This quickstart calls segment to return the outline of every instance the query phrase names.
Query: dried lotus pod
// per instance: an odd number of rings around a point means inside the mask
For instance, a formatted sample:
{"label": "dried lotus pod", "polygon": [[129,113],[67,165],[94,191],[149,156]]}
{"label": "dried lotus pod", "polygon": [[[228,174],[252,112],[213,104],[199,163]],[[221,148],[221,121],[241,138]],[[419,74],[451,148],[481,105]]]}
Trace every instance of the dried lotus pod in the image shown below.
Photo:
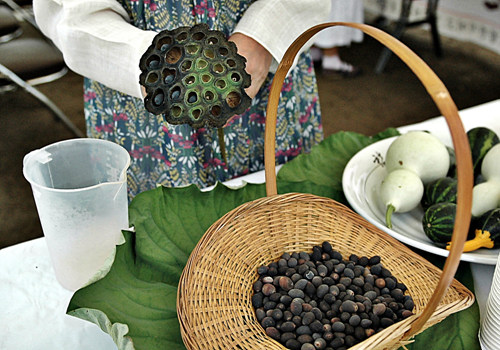
{"label": "dried lotus pod", "polygon": [[212,30],[205,24],[199,24],[192,27],[181,27],[171,31],[167,30],[160,32],[140,60],[140,84],[144,86],[146,90],[145,106],[148,111],[157,115],[163,114],[166,121],[171,124],[187,124],[197,129],[204,126],[219,128],[225,125],[228,119],[234,115],[243,113],[250,106],[251,100],[244,90],[250,85],[250,75],[245,71],[246,59],[237,53],[236,45],[232,42],[228,41],[222,32]]}

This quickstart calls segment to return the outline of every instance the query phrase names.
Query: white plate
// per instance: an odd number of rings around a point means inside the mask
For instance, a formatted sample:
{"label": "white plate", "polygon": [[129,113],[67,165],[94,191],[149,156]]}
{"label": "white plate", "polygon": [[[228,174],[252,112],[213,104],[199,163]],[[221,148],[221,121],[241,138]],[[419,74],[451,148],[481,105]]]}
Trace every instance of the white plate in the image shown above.
{"label": "white plate", "polygon": [[[420,206],[407,213],[394,213],[392,217],[393,228],[389,229],[385,224],[385,207],[377,198],[378,185],[387,172],[382,165],[387,149],[396,137],[392,137],[375,143],[361,150],[348,162],[343,173],[342,184],[344,193],[349,203],[355,211],[377,227],[402,242],[409,245],[427,252],[447,257],[450,252],[445,249],[437,247],[425,234],[422,227],[423,210]],[[496,265],[500,249],[479,249],[475,251],[462,254],[461,260],[483,264]]]}

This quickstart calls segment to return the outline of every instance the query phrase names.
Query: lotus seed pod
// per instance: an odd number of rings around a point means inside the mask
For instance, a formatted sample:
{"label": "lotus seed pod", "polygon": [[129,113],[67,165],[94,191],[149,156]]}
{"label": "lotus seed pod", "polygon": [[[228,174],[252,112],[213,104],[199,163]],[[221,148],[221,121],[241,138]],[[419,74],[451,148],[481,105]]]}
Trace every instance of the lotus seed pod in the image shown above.
{"label": "lotus seed pod", "polygon": [[237,54],[236,44],[227,40],[222,32],[209,29],[207,24],[199,24],[192,27],[180,27],[176,29],[163,31],[158,34],[140,60],[140,84],[144,86],[146,90],[145,106],[148,111],[156,115],[162,114],[167,122],[171,124],[187,124],[195,128],[206,127],[219,128],[224,126],[229,118],[234,115],[243,113],[250,106],[251,100],[244,90],[250,85],[250,75],[245,71],[246,61],[244,57]]}

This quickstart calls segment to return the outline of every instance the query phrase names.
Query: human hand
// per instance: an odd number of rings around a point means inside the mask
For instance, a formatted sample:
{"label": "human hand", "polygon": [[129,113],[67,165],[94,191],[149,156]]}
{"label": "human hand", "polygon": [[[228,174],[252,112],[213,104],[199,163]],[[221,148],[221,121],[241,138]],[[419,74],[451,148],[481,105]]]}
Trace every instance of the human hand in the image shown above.
{"label": "human hand", "polygon": [[251,75],[251,85],[245,90],[250,98],[254,98],[260,89],[268,74],[272,60],[272,56],[265,48],[252,38],[240,33],[236,33],[229,37],[229,40],[234,42],[237,47],[238,54],[246,58],[246,72]]}

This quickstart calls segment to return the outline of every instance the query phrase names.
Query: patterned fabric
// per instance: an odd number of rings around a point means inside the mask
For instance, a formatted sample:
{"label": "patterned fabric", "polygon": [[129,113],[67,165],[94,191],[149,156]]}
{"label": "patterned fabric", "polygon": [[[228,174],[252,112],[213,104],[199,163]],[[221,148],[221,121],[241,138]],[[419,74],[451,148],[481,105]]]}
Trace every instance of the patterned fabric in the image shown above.
{"label": "patterned fabric", "polygon": [[[262,170],[264,166],[263,154],[264,144],[265,111],[273,74],[269,75],[263,87],[246,112],[231,119],[224,129],[224,135],[228,164],[222,159],[216,129],[196,129],[183,125],[175,126],[166,124],[161,116],[156,116],[146,111],[142,100],[120,93],[92,80],[84,79],[84,104],[88,137],[112,140],[129,150],[131,157],[131,165],[128,172],[129,200],[139,193],[153,188],[160,184],[173,187],[194,184],[203,187],[249,173]],[[278,164],[285,163],[302,152],[306,152],[323,138],[317,88],[312,62],[308,54],[302,54],[298,63],[284,82],[278,110],[278,119],[276,140]],[[227,1],[147,0],[120,0],[133,22],[139,28],[158,31],[196,24],[202,22],[208,23],[212,29],[220,30],[228,35],[251,2],[231,0]]]}

